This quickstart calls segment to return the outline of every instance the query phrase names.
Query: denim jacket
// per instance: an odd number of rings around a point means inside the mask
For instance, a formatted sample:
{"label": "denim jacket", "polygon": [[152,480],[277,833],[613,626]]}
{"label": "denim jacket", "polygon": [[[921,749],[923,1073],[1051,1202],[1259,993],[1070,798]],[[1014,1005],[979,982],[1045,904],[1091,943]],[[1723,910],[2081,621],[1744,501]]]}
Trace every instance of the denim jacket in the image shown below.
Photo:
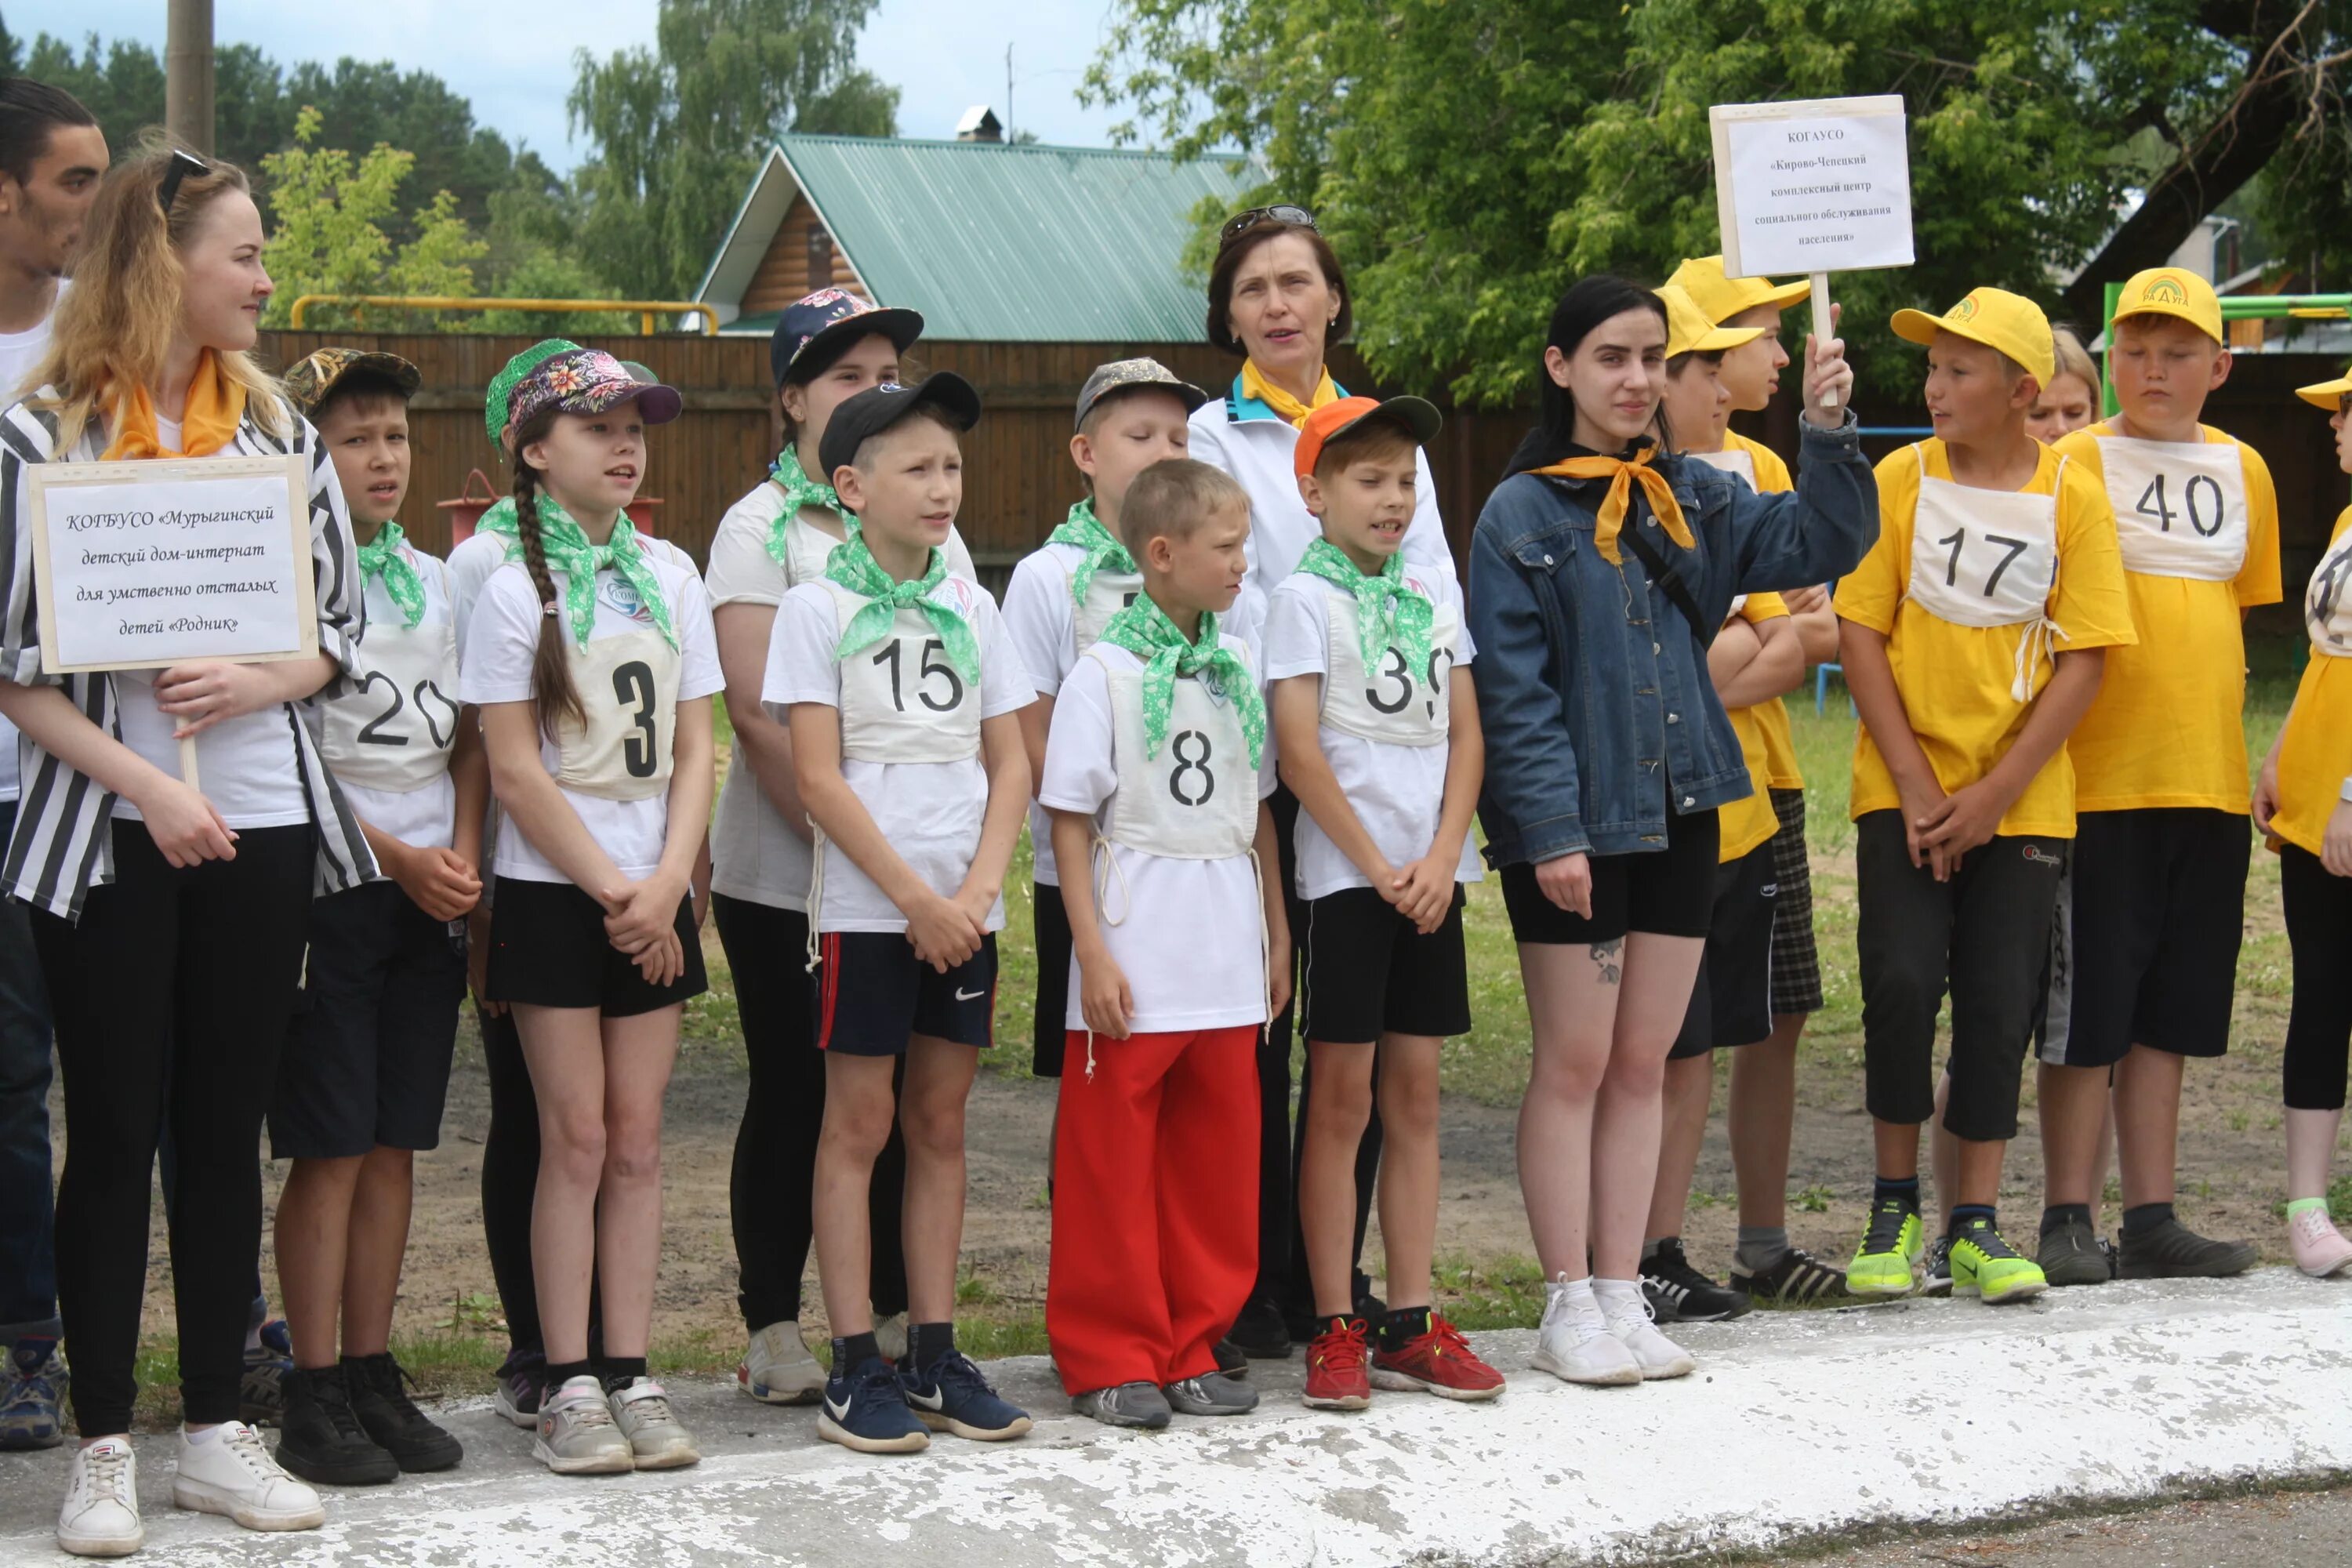
{"label": "denim jacket", "polygon": [[1853,569],[1874,541],[1879,522],[1875,484],[1850,411],[1843,427],[1824,431],[1804,423],[1796,490],[1760,496],[1735,478],[1693,458],[1659,458],[1697,545],[1685,553],[1667,538],[1635,485],[1624,530],[1638,529],[1662,559],[1676,560],[1706,626],[1696,626],[1653,584],[1630,542],[1613,567],[1594,548],[1595,516],[1608,482],[1514,474],[1494,491],[1477,521],[1469,552],[1466,620],[1477,651],[1472,668],[1487,751],[1480,814],[1491,864],[1538,863],[1575,853],[1611,855],[1663,849],[1669,815],[1704,811],[1753,793],[1739,746],[1706,672],[1706,645],[1739,594],[1825,584]]}

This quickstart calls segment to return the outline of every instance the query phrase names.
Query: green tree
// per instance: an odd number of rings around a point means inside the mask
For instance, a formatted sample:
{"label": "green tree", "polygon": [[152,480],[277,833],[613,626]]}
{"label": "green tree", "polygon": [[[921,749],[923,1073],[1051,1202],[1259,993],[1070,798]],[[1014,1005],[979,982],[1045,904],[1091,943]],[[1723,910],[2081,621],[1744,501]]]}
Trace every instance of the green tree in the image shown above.
{"label": "green tree", "polygon": [[[268,201],[275,222],[264,260],[278,285],[264,321],[273,328],[289,324],[292,301],[305,294],[398,294],[466,297],[474,293],[473,264],[488,251],[456,212],[456,197],[445,189],[412,216],[415,237],[397,245],[385,232],[383,222],[396,212],[398,193],[415,161],[412,154],[380,142],[360,159],[344,150],[315,147],[321,116],[307,105],[298,114],[292,148],[262,159],[270,184]],[[306,328],[383,330],[438,322],[431,314],[331,305],[306,315]]]}
{"label": "green tree", "polygon": [[586,132],[595,150],[575,177],[586,205],[579,237],[611,279],[635,297],[682,297],[698,280],[774,135],[783,129],[885,136],[894,132],[897,92],[855,65],[855,39],[873,8],[874,0],[661,0],[655,49],[632,48],[598,59],[581,50],[569,105],[572,124]]}

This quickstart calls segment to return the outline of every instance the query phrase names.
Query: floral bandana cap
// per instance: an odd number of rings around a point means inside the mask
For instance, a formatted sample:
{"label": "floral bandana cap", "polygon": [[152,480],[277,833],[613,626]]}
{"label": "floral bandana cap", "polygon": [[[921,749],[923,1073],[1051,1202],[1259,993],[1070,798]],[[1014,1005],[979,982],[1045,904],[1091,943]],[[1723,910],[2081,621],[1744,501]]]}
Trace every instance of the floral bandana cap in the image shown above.
{"label": "floral bandana cap", "polygon": [[634,398],[646,425],[667,424],[682,411],[682,396],[667,385],[638,380],[617,358],[602,350],[582,349],[553,354],[532,370],[515,386],[511,398],[510,426],[518,429],[549,408],[575,415],[599,414]]}

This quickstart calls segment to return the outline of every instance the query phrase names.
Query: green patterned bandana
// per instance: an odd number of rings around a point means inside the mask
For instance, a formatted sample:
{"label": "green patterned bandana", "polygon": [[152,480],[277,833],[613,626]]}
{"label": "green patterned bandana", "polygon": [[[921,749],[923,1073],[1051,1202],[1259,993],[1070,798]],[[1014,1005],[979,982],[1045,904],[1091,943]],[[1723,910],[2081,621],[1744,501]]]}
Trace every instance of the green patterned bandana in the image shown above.
{"label": "green patterned bandana", "polygon": [[680,645],[663,588],[625,513],[617,518],[608,542],[601,546],[591,543],[582,527],[543,491],[535,501],[544,558],[550,569],[565,574],[565,607],[577,642],[584,647],[591,640],[595,620],[595,578],[598,572],[609,566],[635,590],[647,616],[674,649]]}
{"label": "green patterned bandana", "polygon": [[1368,670],[1377,667],[1385,649],[1392,646],[1402,652],[1411,671],[1425,670],[1430,661],[1433,616],[1433,601],[1405,584],[1402,553],[1391,555],[1379,574],[1365,575],[1342,551],[1320,536],[1311,542],[1296,570],[1318,577],[1353,594],[1358,608],[1360,656]]}
{"label": "green patterned bandana", "polygon": [[509,541],[509,559],[518,558],[518,547],[512,543],[518,537],[519,525],[515,503],[511,495],[499,498],[475,523],[474,532],[502,537]]}
{"label": "green patterned bandana", "polygon": [[373,542],[359,547],[357,554],[363,579],[381,578],[389,595],[404,615],[405,626],[413,628],[421,623],[426,608],[424,585],[415,566],[401,552],[405,535],[397,521],[383,521]]}
{"label": "green patterned bandana", "polygon": [[1200,676],[1212,677],[1233,705],[1244,738],[1253,769],[1260,765],[1266,723],[1264,698],[1244,658],[1223,645],[1216,615],[1202,612],[1198,643],[1190,643],[1163,610],[1146,594],[1111,617],[1098,640],[1131,652],[1145,661],[1142,691],[1146,759],[1155,758],[1164,743],[1178,678]]}
{"label": "green patterned bandana", "polygon": [[812,506],[830,510],[846,525],[850,520],[833,486],[808,478],[793,446],[787,445],[778,456],[768,479],[784,493],[784,506],[772,528],[767,545],[769,552],[780,566],[786,563],[788,552],[787,536],[790,524],[802,508]]}
{"label": "green patterned bandana", "polygon": [[977,640],[969,623],[954,606],[938,602],[929,595],[947,576],[944,552],[935,548],[929,552],[928,570],[920,578],[897,583],[879,565],[854,521],[845,542],[832,552],[824,573],[829,580],[869,601],[854,615],[835,647],[835,659],[844,659],[887,637],[898,610],[910,607],[919,611],[938,633],[951,665],[967,682],[977,686],[982,677]]}
{"label": "green patterned bandana", "polygon": [[1074,547],[1086,553],[1071,577],[1073,603],[1083,604],[1092,578],[1098,569],[1107,567],[1118,574],[1136,574],[1139,569],[1128,549],[1097,517],[1092,497],[1071,507],[1066,521],[1053,531],[1046,542]]}

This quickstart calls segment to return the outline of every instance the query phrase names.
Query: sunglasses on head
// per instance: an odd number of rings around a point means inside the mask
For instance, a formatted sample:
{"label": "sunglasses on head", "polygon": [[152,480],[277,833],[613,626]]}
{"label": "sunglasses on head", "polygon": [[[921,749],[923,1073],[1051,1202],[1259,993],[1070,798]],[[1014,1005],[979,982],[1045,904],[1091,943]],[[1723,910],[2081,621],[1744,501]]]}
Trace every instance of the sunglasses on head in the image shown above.
{"label": "sunglasses on head", "polygon": [[1272,223],[1301,226],[1313,230],[1317,226],[1312,212],[1301,206],[1287,204],[1257,207],[1242,212],[1227,221],[1221,231],[1221,245],[1230,243],[1237,237],[1255,227]]}
{"label": "sunglasses on head", "polygon": [[159,188],[158,197],[161,209],[168,218],[181,184],[191,174],[200,178],[212,171],[206,161],[183,150],[174,149]]}

